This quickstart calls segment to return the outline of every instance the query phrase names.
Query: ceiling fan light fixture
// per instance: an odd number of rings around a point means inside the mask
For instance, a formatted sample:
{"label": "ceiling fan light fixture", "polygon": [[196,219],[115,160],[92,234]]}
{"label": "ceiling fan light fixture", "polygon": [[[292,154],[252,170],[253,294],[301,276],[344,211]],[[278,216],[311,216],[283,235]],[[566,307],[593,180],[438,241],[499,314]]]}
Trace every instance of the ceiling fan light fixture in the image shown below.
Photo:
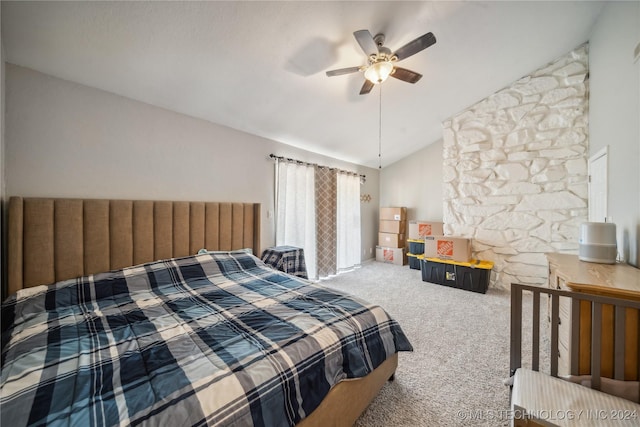
{"label": "ceiling fan light fixture", "polygon": [[364,75],[366,79],[372,83],[377,84],[384,82],[389,76],[393,70],[393,64],[388,61],[380,61],[372,64],[365,70]]}

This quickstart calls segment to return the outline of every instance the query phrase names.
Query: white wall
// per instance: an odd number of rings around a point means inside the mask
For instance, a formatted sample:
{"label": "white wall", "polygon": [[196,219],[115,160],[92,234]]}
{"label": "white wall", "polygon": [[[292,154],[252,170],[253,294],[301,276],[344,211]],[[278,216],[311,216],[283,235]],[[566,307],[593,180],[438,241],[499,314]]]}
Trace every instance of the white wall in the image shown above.
{"label": "white wall", "polygon": [[587,221],[588,183],[586,154],[588,149],[588,45],[583,45],[464,110],[443,123],[443,185],[445,234],[472,238],[472,254],[474,258],[494,262],[491,286],[507,289],[514,283],[545,285],[548,280],[547,252],[577,252],[580,223]]}
{"label": "white wall", "polygon": [[[5,51],[1,36],[1,24],[0,27],[0,103],[1,101],[0,108],[0,207],[4,200],[5,192],[5,147],[4,137],[5,109]],[[0,23],[1,21],[1,8],[0,9]],[[2,235],[0,233],[0,241]]]}
{"label": "white wall", "polygon": [[443,214],[442,191],[442,172],[443,168],[442,155],[442,141],[438,141],[415,153],[382,169],[380,176],[380,207],[403,206],[408,208],[408,220],[442,221]]}
{"label": "white wall", "polygon": [[606,4],[594,27],[590,40],[590,154],[595,153],[605,146],[609,146],[608,214],[617,226],[619,250],[627,261],[636,266],[640,266],[639,242],[640,238],[640,62],[633,63],[633,50],[640,41],[640,2],[635,2],[610,2]]}
{"label": "white wall", "polygon": [[[5,51],[1,36],[1,23],[0,26],[0,280],[5,284],[4,275],[5,269],[4,256],[5,216],[4,217],[5,185],[5,142],[4,138],[5,108]],[[2,21],[1,16],[1,6],[0,9],[0,22]],[[2,289],[2,295],[4,296],[4,289]]]}
{"label": "white wall", "polygon": [[[66,81],[7,63],[6,72],[6,172],[7,196],[79,197],[170,200],[262,202],[262,248],[274,245],[274,162],[268,159],[269,153],[364,173],[368,178],[360,190],[378,200],[379,170],[354,165],[301,150],[276,142],[159,108],[93,88]],[[362,245],[366,258],[370,257],[368,249],[374,247],[377,239],[377,205],[362,203]]]}

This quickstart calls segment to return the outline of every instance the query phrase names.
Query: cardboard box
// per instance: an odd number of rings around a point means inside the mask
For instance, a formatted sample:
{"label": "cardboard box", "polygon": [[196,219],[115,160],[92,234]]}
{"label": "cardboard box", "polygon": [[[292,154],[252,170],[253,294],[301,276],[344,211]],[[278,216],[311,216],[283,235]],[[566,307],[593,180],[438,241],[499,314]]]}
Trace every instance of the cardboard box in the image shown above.
{"label": "cardboard box", "polygon": [[384,220],[379,220],[379,232],[384,233],[388,233],[405,234],[406,230],[406,221]]}
{"label": "cardboard box", "polygon": [[435,258],[458,261],[459,262],[469,262],[471,259],[471,240],[467,238],[452,236],[427,236],[425,239],[425,258]]}
{"label": "cardboard box", "polygon": [[382,262],[389,263],[402,266],[406,264],[406,256],[404,248],[390,248],[386,247],[376,246],[376,261]]}
{"label": "cardboard box", "polygon": [[378,233],[378,244],[379,246],[395,248],[404,248],[406,244],[405,238],[405,234],[387,233]]}
{"label": "cardboard box", "polygon": [[443,222],[432,222],[412,220],[413,221],[409,221],[408,239],[423,239],[428,236],[437,235],[443,235]]}
{"label": "cardboard box", "polygon": [[383,220],[406,221],[406,207],[387,207],[385,208],[380,208],[380,215],[379,220]]}

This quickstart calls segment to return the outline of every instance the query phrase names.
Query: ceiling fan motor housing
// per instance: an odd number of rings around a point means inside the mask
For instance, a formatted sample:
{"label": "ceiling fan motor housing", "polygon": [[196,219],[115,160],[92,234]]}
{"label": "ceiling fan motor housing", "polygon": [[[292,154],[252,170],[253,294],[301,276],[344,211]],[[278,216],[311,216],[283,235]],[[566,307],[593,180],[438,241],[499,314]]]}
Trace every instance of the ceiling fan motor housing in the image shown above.
{"label": "ceiling fan motor housing", "polygon": [[397,59],[392,53],[390,49],[384,46],[385,37],[384,34],[378,33],[374,38],[375,43],[378,47],[378,53],[374,54],[369,57],[369,63],[370,65],[377,62],[386,61],[393,61]]}

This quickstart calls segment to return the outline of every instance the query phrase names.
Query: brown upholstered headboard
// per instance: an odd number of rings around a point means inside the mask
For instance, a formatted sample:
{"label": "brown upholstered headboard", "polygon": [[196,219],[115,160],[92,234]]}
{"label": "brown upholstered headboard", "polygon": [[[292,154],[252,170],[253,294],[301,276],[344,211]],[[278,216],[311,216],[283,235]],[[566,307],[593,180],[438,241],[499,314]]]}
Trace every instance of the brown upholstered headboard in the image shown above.
{"label": "brown upholstered headboard", "polygon": [[8,295],[20,289],[157,260],[194,254],[203,247],[209,250],[232,250],[251,247],[256,255],[260,255],[260,204],[246,203],[186,202],[134,200],[28,198],[11,197],[9,204],[8,225]]}

